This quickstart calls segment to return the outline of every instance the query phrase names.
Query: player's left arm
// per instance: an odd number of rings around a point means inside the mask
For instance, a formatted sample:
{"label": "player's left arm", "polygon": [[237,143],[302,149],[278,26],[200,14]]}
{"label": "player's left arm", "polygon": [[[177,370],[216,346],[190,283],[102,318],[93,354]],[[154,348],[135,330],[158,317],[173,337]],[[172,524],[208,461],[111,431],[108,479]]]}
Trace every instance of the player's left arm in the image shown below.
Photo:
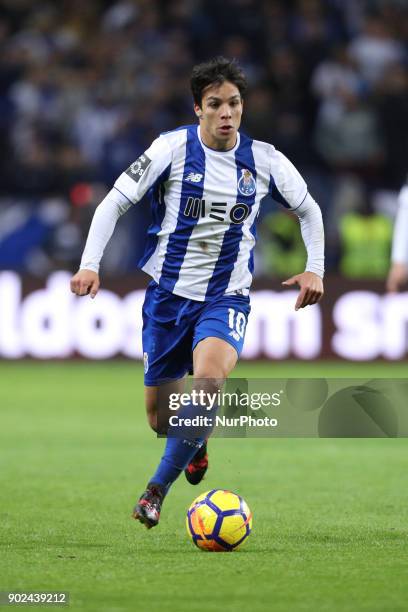
{"label": "player's left arm", "polygon": [[278,151],[274,151],[271,160],[271,176],[275,179],[271,182],[273,185],[272,196],[276,198],[288,209],[292,211],[298,216],[300,223],[302,238],[307,251],[307,260],[306,267],[304,272],[293,276],[281,283],[285,286],[297,285],[300,289],[295,306],[295,310],[317,303],[323,297],[324,255],[324,230],[321,211],[319,206],[308,192],[306,183],[297,170],[285,156]]}
{"label": "player's left arm", "polygon": [[324,293],[323,285],[324,265],[324,231],[322,217],[320,208],[310,195],[311,194],[307,194],[302,204],[294,211],[299,218],[302,236],[307,252],[307,261],[305,271],[288,279],[282,283],[285,286],[299,285],[300,291],[295,306],[295,311],[308,305],[312,305],[320,301]]}

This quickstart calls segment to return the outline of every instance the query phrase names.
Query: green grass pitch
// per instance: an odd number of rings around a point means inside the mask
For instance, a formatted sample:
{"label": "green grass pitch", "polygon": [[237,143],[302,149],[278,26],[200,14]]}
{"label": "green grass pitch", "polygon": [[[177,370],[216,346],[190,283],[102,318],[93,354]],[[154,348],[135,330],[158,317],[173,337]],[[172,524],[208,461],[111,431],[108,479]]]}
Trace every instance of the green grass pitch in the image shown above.
{"label": "green grass pitch", "polygon": [[[324,439],[214,439],[210,444],[210,469],[204,483],[192,488],[182,476],[165,502],[160,526],[149,532],[130,518],[131,509],[161,455],[164,440],[156,439],[144,420],[142,368],[130,362],[97,364],[0,363],[0,491],[0,590],[37,591],[69,591],[71,598],[70,609],[96,612],[138,610],[229,612],[240,610],[261,611],[406,611],[407,605],[408,492],[407,488],[408,442],[403,439],[328,440]],[[185,528],[185,510],[198,494],[210,488],[229,488],[243,495],[254,513],[253,533],[242,550],[231,554],[199,552],[188,539]],[[235,374],[256,377],[317,376],[406,377],[407,364],[265,364],[241,365]]]}

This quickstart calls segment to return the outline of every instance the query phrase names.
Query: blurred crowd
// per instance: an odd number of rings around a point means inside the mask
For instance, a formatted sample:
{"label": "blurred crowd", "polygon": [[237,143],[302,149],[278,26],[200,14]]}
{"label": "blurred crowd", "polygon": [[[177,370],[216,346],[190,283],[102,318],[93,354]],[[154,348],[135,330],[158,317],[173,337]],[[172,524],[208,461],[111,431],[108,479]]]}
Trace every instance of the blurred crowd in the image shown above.
{"label": "blurred crowd", "polygon": [[[58,0],[0,0],[0,133],[3,147],[0,165],[0,269],[11,268],[41,276],[56,268],[76,269],[93,212],[118,175],[163,131],[195,121],[188,82],[193,64],[219,54],[238,59],[248,75],[249,89],[245,104],[243,127],[252,137],[271,142],[291,159],[307,180],[311,192],[324,210],[328,239],[328,267],[349,276],[371,276],[375,256],[380,258],[374,275],[382,277],[387,262],[396,193],[406,179],[408,152],[408,0],[222,0],[139,0]],[[297,270],[304,256],[294,221],[266,202],[261,222],[258,271],[278,275]],[[141,253],[150,216],[146,201],[121,219],[102,264],[107,274],[132,272]]]}

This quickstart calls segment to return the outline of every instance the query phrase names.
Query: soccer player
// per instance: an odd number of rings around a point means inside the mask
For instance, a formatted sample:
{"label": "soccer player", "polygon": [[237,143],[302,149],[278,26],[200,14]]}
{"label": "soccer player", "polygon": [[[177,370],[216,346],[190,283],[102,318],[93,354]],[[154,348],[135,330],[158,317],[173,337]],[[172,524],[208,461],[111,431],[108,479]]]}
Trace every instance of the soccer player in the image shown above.
{"label": "soccer player", "polygon": [[389,293],[397,292],[408,280],[408,183],[401,190],[399,196],[399,206],[396,217],[394,227],[392,252],[391,261],[392,261],[386,284],[387,289]]}
{"label": "soccer player", "polygon": [[[323,228],[320,208],[308,192],[306,184],[294,166],[270,144],[254,140],[239,131],[241,121],[246,80],[241,68],[233,61],[220,57],[194,67],[190,81],[198,124],[182,127],[160,135],[151,145],[118,179],[95,213],[78,273],[71,280],[71,290],[78,295],[96,296],[99,286],[98,268],[105,247],[113,231],[118,218],[141,199],[147,191],[151,191],[153,220],[148,232],[147,246],[139,266],[153,278],[148,286],[143,307],[143,344],[145,371],[145,396],[148,421],[153,429],[157,430],[157,411],[160,386],[172,380],[176,390],[189,370],[194,372],[194,390],[216,393],[235,366],[242,349],[250,307],[249,292],[253,269],[253,251],[256,239],[256,221],[262,199],[268,194],[299,217],[302,235],[308,253],[306,270],[284,281],[285,286],[298,285],[300,289],[295,306],[296,310],[318,302],[323,294],[324,248]],[[149,528],[157,525],[163,500],[171,485],[184,469],[188,482],[198,484],[207,470],[206,434],[196,437],[167,437],[164,455],[135,508],[133,516]],[[185,414],[195,414],[192,403],[183,409]]]}

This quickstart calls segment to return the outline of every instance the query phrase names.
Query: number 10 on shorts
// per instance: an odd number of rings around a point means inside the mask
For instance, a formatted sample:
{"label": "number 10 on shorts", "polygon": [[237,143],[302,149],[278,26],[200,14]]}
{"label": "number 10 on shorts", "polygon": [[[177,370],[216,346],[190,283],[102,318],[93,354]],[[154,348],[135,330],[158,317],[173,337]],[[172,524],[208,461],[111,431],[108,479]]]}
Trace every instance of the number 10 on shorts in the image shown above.
{"label": "number 10 on shorts", "polygon": [[245,315],[241,312],[236,312],[234,308],[229,308],[228,310],[229,318],[228,316],[229,326],[231,330],[230,335],[234,337],[238,342],[239,339],[244,337],[245,330],[246,324],[246,319]]}

